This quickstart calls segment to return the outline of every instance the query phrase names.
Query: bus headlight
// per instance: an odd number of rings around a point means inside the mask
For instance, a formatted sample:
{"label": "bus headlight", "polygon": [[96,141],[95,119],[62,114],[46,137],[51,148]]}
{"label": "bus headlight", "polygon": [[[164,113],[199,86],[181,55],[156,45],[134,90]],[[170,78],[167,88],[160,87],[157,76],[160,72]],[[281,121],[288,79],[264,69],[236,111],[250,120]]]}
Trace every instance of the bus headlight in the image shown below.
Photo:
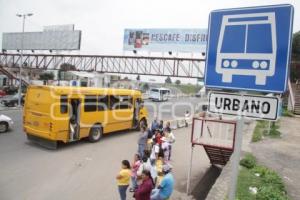
{"label": "bus headlight", "polygon": [[236,68],[238,65],[238,61],[237,60],[233,60],[232,62],[231,60],[231,67]]}
{"label": "bus headlight", "polygon": [[266,69],[268,67],[268,63],[266,61],[262,61],[260,64],[260,66],[262,69]]}
{"label": "bus headlight", "polygon": [[230,63],[228,60],[226,60],[223,62],[223,66],[226,68],[229,67]]}
{"label": "bus headlight", "polygon": [[255,70],[256,69],[259,67],[259,62],[258,61],[254,61],[252,64],[252,66]]}

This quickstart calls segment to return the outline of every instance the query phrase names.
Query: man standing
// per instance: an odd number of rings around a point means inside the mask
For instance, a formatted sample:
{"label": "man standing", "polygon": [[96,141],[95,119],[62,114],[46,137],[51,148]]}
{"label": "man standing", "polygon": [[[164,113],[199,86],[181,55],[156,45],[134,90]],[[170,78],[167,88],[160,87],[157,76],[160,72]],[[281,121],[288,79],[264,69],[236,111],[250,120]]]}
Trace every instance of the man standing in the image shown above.
{"label": "man standing", "polygon": [[159,122],[158,124],[157,119],[155,116],[154,120],[151,125],[151,130],[153,134],[158,128],[159,130]]}
{"label": "man standing", "polygon": [[141,129],[141,131],[138,141],[138,152],[141,158],[144,156],[144,152],[147,144],[148,134],[147,130],[146,132],[146,128],[144,125]]}

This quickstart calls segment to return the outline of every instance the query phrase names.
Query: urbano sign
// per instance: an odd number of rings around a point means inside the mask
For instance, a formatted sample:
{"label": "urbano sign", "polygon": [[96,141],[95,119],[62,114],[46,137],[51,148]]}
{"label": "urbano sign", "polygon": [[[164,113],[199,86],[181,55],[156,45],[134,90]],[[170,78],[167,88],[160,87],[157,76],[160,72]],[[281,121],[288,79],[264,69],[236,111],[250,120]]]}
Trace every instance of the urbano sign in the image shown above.
{"label": "urbano sign", "polygon": [[289,66],[291,51],[293,16],[294,10],[293,5],[279,5],[217,10],[210,12],[208,39],[207,58],[205,72],[205,86],[208,88],[220,88],[238,90],[244,90],[277,93],[282,93],[286,90],[289,71]]}
{"label": "urbano sign", "polygon": [[209,95],[209,100],[208,111],[213,113],[222,114],[237,115],[252,118],[258,119],[277,120],[278,116],[279,98],[275,97],[262,96],[248,95],[232,94],[226,93],[211,92]]}

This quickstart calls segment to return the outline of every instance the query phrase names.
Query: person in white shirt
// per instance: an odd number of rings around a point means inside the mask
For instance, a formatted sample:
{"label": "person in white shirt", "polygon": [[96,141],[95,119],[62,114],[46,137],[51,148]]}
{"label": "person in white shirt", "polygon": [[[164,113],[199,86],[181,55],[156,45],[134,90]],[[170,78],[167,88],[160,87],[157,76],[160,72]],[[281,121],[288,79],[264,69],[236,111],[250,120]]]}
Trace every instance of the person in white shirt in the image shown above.
{"label": "person in white shirt", "polygon": [[170,131],[166,130],[165,132],[165,136],[166,140],[167,141],[169,145],[168,146],[169,150],[168,159],[167,157],[168,161],[169,161],[171,157],[172,145],[175,141],[175,137],[173,133]]}

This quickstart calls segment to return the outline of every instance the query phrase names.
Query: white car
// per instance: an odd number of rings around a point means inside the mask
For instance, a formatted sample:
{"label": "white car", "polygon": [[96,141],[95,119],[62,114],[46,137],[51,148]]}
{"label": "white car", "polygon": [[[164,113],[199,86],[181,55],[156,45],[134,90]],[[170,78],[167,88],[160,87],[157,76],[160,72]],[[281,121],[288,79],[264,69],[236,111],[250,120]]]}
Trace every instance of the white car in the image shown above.
{"label": "white car", "polygon": [[6,132],[13,124],[13,122],[11,118],[7,116],[1,114],[0,117],[0,133]]}

